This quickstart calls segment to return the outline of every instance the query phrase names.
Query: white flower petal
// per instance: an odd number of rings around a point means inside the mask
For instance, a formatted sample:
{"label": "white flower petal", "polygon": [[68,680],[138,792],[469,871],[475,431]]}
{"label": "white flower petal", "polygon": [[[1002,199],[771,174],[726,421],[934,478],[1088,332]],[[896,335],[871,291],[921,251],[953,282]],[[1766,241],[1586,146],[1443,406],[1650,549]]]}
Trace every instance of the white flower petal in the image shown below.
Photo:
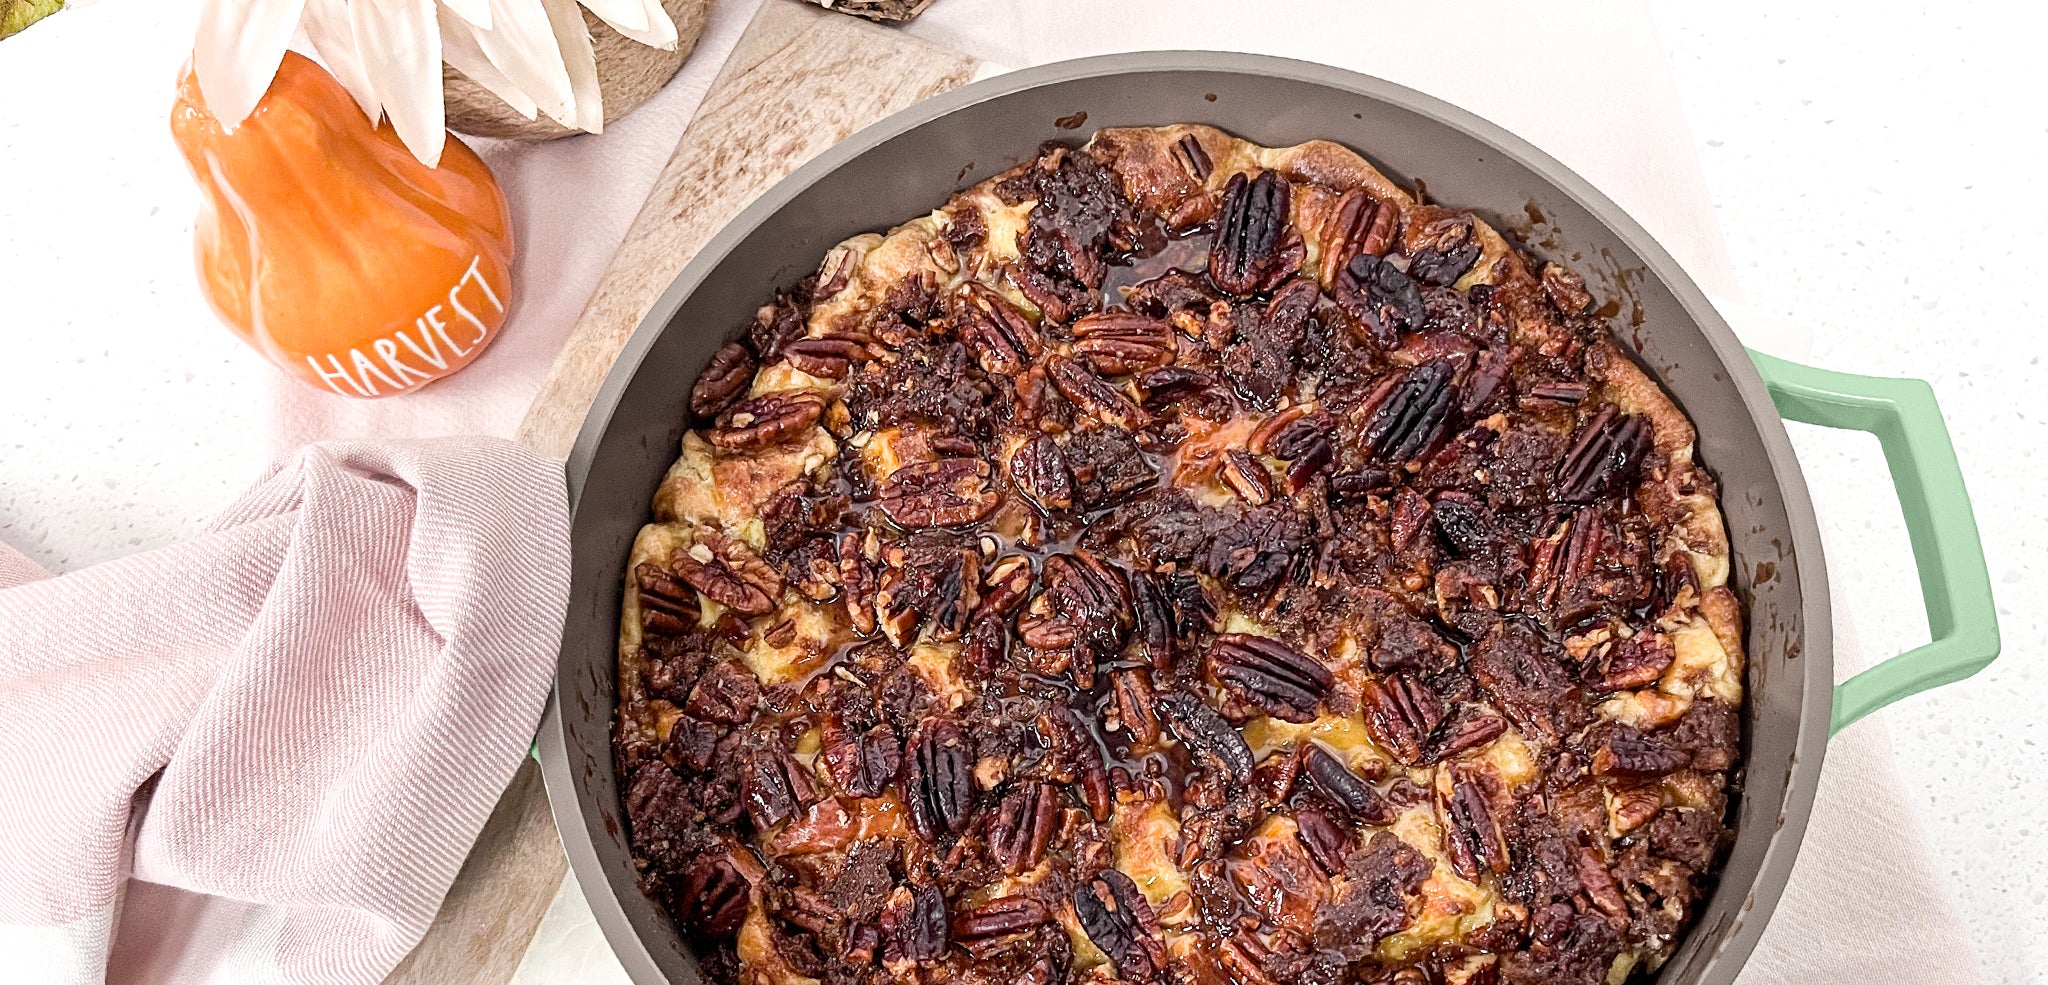
{"label": "white flower petal", "polygon": [[[489,0],[441,0],[444,9],[452,12],[466,22],[484,30],[489,30],[494,26]],[[448,34],[444,26],[444,37]]]}
{"label": "white flower petal", "polygon": [[674,50],[678,43],[678,34],[674,22],[659,0],[633,0],[642,6],[646,24],[646,28],[634,28],[613,19],[585,0],[585,4],[619,34],[636,42],[665,50]]}
{"label": "white flower petal", "polygon": [[594,134],[602,132],[604,121],[601,94],[597,75],[594,52],[587,27],[575,0],[542,0],[573,86],[574,102],[573,122],[563,121],[565,125]]}
{"label": "white flower petal", "polygon": [[268,89],[301,17],[304,0],[209,0],[201,10],[193,57],[194,70],[209,111],[230,131],[248,117]]}
{"label": "white flower petal", "polygon": [[313,52],[356,101],[374,126],[381,116],[381,105],[371,85],[355,42],[354,30],[349,18],[346,0],[305,0],[303,27]]}
{"label": "white flower petal", "polygon": [[623,34],[627,31],[644,31],[649,26],[642,0],[580,0],[582,5]]}
{"label": "white flower petal", "polygon": [[441,62],[441,38],[433,0],[401,0],[396,11],[387,10],[383,3],[360,0],[349,4],[351,21],[371,84],[404,145],[424,164],[437,167],[446,141]]}
{"label": "white flower petal", "polygon": [[444,7],[438,12],[442,33],[443,55],[445,62],[500,99],[527,120],[533,120],[538,112],[536,102],[488,59],[477,42],[470,26]]}
{"label": "white flower petal", "polygon": [[493,16],[493,29],[472,31],[481,51],[505,76],[535,103],[540,112],[568,127],[574,117],[575,91],[549,16],[539,0],[490,0]]}

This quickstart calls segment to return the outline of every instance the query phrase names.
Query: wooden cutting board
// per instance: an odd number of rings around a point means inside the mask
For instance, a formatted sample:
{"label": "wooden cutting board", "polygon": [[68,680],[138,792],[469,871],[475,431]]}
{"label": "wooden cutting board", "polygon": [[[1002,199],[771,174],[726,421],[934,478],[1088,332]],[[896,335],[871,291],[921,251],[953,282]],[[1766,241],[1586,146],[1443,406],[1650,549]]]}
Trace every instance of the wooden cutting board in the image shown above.
{"label": "wooden cutting board", "polygon": [[[566,456],[597,388],[628,338],[669,282],[715,232],[780,178],[865,125],[923,99],[966,83],[980,67],[976,60],[885,27],[794,0],[765,0],[713,83],[550,370],[517,433],[523,443],[556,457]],[[387,985],[501,985],[510,980],[561,882],[566,865],[536,764],[528,760],[495,809],[421,944],[386,979]]]}

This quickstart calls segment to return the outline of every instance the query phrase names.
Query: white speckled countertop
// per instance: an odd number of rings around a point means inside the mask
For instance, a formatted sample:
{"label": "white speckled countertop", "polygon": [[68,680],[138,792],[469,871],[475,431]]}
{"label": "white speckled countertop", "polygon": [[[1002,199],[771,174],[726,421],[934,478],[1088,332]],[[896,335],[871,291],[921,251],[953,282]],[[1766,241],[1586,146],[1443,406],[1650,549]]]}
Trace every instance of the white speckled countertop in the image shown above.
{"label": "white speckled countertop", "polygon": [[[2035,666],[2048,633],[2048,611],[2033,600],[2048,579],[2048,515],[2037,498],[2048,477],[2048,311],[2035,287],[2048,256],[2037,236],[2048,224],[2040,162],[2048,159],[2048,118],[2040,112],[2037,33],[2018,29],[2005,3],[1793,4],[1740,0],[1716,4],[1658,2],[1655,9],[1741,288],[1752,311],[1810,329],[1813,363],[1842,371],[1920,377],[1933,384],[1951,427],[1982,531],[2005,646],[1999,662],[1967,682],[1909,700],[1884,713],[1896,754],[1991,982],[2040,982],[2048,971],[2048,787],[2042,769],[2045,676]],[[1829,543],[1831,576],[1871,657],[1926,641],[1928,632],[1905,529],[1873,437],[1793,425],[1793,437]]]}
{"label": "white speckled countertop", "polygon": [[[2035,481],[2048,485],[2048,307],[2031,287],[2048,256],[2033,237],[2048,224],[2048,197],[2038,193],[2048,136],[2039,102],[2037,34],[1991,0],[1933,4],[1790,5],[1749,0],[1707,5],[1660,0],[1652,5],[1743,297],[1747,325],[1767,321],[1784,354],[1848,372],[1922,376],[1937,389],[1972,489],[2003,625],[2005,656],[1984,675],[1887,710],[1884,720],[1936,853],[1955,890],[1990,982],[2040,981],[2048,952],[2048,784],[2036,783],[2045,714],[2031,664],[2048,629],[2048,611],[2027,602],[2026,588],[2048,582],[2048,512],[2037,506]],[[42,381],[0,389],[0,536],[54,567],[72,567],[183,537],[239,488],[273,449],[251,446],[234,452],[234,468],[177,469],[182,448],[163,440],[127,442],[118,393],[83,403],[45,384],[79,371],[53,366]],[[1873,658],[1927,638],[1905,531],[1873,439],[1794,425],[1794,436],[1833,555],[1831,572],[1860,641]],[[79,161],[105,188],[100,214],[126,217],[134,232],[73,228],[64,203],[19,204],[13,230],[0,220],[0,243],[103,257],[105,283],[173,306],[197,303],[185,274],[128,280],[126,257],[186,249],[187,226],[149,221],[162,200],[149,183],[100,160]],[[225,333],[195,341],[152,333],[144,325],[77,352],[80,363],[148,361],[225,421],[265,413],[271,396],[228,367],[244,357]],[[520,974],[524,983],[624,984],[567,889]],[[91,297],[50,324],[53,309],[0,266],[0,334],[96,331]],[[118,81],[112,69],[58,82],[88,107]],[[0,98],[0,147],[28,132],[9,101],[34,98],[17,91]],[[36,177],[0,173],[0,196],[20,196]],[[219,435],[188,427],[180,439],[196,446]],[[251,433],[236,419],[226,432]]]}

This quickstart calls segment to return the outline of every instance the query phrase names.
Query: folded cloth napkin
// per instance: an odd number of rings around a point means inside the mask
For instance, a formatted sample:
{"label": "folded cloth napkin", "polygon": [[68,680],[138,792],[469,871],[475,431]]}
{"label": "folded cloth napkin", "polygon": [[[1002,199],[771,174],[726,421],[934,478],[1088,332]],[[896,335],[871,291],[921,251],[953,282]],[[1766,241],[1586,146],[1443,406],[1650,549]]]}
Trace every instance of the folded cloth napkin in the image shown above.
{"label": "folded cloth napkin", "polygon": [[376,983],[422,936],[496,800],[524,756],[547,694],[567,598],[567,499],[559,464],[496,438],[380,443],[321,443],[287,456],[194,540],[51,578],[5,547],[0,554],[0,877],[0,980],[40,983]]}

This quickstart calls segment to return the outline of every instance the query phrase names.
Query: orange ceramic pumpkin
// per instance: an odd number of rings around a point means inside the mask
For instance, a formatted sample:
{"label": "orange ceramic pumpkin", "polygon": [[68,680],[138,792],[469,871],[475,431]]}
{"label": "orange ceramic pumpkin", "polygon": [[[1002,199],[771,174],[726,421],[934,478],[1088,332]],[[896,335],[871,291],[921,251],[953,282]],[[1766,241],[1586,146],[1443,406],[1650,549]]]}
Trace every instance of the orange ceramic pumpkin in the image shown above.
{"label": "orange ceramic pumpkin", "polygon": [[461,142],[450,137],[438,168],[419,164],[389,125],[373,126],[342,86],[317,63],[288,52],[266,94],[248,119],[229,132],[208,112],[192,72],[182,80],[171,118],[171,130],[206,196],[194,233],[202,287],[222,319],[273,362],[311,384],[349,397],[379,397],[413,390],[463,367],[494,339],[511,303],[512,232],[506,203],[487,166]]}

